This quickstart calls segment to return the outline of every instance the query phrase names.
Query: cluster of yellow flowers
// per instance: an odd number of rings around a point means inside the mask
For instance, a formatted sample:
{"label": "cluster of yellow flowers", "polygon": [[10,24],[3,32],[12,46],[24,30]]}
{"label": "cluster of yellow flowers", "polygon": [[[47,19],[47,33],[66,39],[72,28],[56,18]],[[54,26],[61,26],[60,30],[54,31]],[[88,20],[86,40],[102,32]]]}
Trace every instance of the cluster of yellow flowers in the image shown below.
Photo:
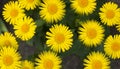
{"label": "cluster of yellow flowers", "polygon": [[[60,21],[65,17],[66,12],[65,7],[66,9],[66,5],[64,0],[20,0],[16,1],[10,1],[4,5],[2,14],[5,21],[13,26],[15,36],[13,33],[7,32],[2,33],[4,34],[0,34],[0,69],[49,69],[61,69],[62,67],[62,60],[58,54],[56,53],[59,53],[67,51],[72,47],[74,39],[73,38],[74,34],[73,33],[69,27],[63,24],[56,24]],[[81,23],[77,33],[79,34],[78,38],[87,48],[92,47],[96,47],[102,43],[102,41],[105,41],[103,47],[104,45],[104,53],[99,51],[96,52],[94,51],[87,56],[83,61],[84,69],[110,69],[110,62],[109,58],[114,59],[119,59],[120,57],[120,36],[119,34],[113,35],[115,36],[109,35],[105,40],[105,31],[106,31],[102,25],[111,26],[116,25],[117,30],[120,31],[120,9],[116,3],[112,2],[107,2],[102,5],[98,14],[101,22],[98,21],[93,19],[94,20],[88,20]],[[33,62],[26,60],[21,60],[21,56],[18,50],[19,45],[16,39],[17,38],[21,39],[21,40],[25,41],[29,40],[35,36],[37,26],[33,18],[25,14],[25,11],[33,10],[38,7],[39,7],[39,17],[46,21],[47,24],[51,23],[52,25],[46,33],[46,43],[47,47],[50,47],[51,51],[45,51],[39,54],[37,59],[36,57],[35,62],[34,64]],[[93,12],[95,11],[97,4],[96,0],[70,0],[70,5],[71,9],[75,11],[75,14],[81,15],[85,15],[94,14]]]}

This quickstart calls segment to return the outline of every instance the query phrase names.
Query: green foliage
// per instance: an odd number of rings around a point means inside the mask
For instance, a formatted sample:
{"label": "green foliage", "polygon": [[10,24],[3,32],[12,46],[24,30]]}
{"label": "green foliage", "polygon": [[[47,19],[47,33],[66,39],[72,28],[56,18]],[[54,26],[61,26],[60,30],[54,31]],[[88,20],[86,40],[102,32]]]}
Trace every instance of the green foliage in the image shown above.
{"label": "green foliage", "polygon": [[7,29],[7,28],[1,19],[0,20],[0,33],[5,32],[9,31]]}

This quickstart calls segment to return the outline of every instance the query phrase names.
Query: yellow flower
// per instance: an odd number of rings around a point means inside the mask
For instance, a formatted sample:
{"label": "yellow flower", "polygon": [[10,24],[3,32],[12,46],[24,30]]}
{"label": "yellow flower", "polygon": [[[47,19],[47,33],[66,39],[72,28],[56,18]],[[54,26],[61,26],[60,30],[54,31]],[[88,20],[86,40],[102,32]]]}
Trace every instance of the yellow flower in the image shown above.
{"label": "yellow flower", "polygon": [[16,51],[18,50],[11,47],[3,47],[0,51],[0,69],[21,69],[21,60],[20,62],[21,57],[19,53]]}
{"label": "yellow flower", "polygon": [[120,19],[120,8],[118,8],[118,5],[112,2],[108,2],[106,3],[101,7],[103,8],[100,8],[100,11],[102,12],[99,13],[101,21],[102,21],[102,23],[109,25],[107,26],[112,26],[116,24],[116,22],[117,24]]}
{"label": "yellow flower", "polygon": [[65,8],[64,10],[65,6],[65,3],[63,1],[59,0],[43,0],[43,4],[42,2],[41,5],[40,9],[41,9],[39,13],[41,18],[42,18],[48,22],[48,23],[53,22],[51,23],[56,22],[57,22],[61,20],[62,20],[63,16],[64,18],[65,12]]}
{"label": "yellow flower", "polygon": [[60,57],[59,56],[58,57],[56,53],[48,51],[47,53],[46,51],[42,53],[38,56],[40,57],[36,59],[36,63],[37,61],[36,66],[37,64],[36,69],[61,69],[61,63],[62,61]]}
{"label": "yellow flower", "polygon": [[22,68],[20,69],[34,69],[34,65],[31,61],[25,60],[23,61],[22,62]]}
{"label": "yellow flower", "polygon": [[18,44],[15,37],[10,33],[9,32],[5,32],[5,33],[0,35],[0,47],[5,47],[3,46],[9,47],[7,46],[13,47],[17,49],[18,49]]}
{"label": "yellow flower", "polygon": [[29,9],[33,10],[37,7],[35,6],[39,6],[40,4],[40,0],[17,0],[19,1],[21,6],[27,10],[31,10]]}
{"label": "yellow flower", "polygon": [[5,22],[10,22],[10,24],[14,24],[17,23],[17,20],[25,16],[23,8],[21,7],[17,1],[13,2],[15,1],[11,1],[7,3],[4,5],[4,6],[2,14],[4,19],[7,21]]}
{"label": "yellow flower", "polygon": [[120,58],[120,35],[114,35],[112,38],[111,34],[106,40],[104,44],[104,50],[106,54],[110,57],[114,59]]}
{"label": "yellow flower", "polygon": [[106,57],[105,56],[103,53],[97,52],[93,52],[87,56],[87,59],[84,59],[84,64],[85,68],[83,69],[110,69],[110,60]]}
{"label": "yellow flower", "polygon": [[14,25],[14,27],[15,31],[14,31],[16,36],[21,39],[25,41],[31,39],[34,35],[36,27],[35,23],[32,18],[28,17],[24,17],[23,19],[19,19],[17,24]]}
{"label": "yellow flower", "polygon": [[46,38],[48,39],[46,43],[49,47],[52,47],[50,48],[57,52],[61,52],[62,49],[62,52],[65,52],[65,50],[69,50],[71,46],[73,41],[72,37],[73,35],[71,31],[70,31],[68,27],[60,24],[61,25],[57,25],[51,26],[53,27],[49,29],[50,31],[51,32],[47,32],[46,35],[47,35]]}
{"label": "yellow flower", "polygon": [[72,9],[74,9],[76,13],[81,14],[86,14],[87,15],[92,13],[96,8],[96,0],[71,0],[71,5]]}
{"label": "yellow flower", "polygon": [[91,21],[87,21],[81,25],[83,26],[79,28],[80,31],[79,32],[80,36],[79,34],[79,38],[82,42],[83,40],[83,43],[89,47],[92,46],[96,46],[101,43],[101,42],[104,38],[103,39],[104,35],[104,30],[102,26],[101,26],[99,22],[92,20]]}

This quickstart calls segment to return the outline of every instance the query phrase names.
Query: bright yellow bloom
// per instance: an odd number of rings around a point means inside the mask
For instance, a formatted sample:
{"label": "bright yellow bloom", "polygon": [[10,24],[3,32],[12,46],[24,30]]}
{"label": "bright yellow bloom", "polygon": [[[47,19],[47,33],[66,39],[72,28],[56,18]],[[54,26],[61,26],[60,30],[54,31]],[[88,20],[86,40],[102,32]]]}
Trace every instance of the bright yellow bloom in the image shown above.
{"label": "bright yellow bloom", "polygon": [[25,60],[23,61],[22,62],[22,68],[20,69],[34,69],[34,65],[31,61]]}
{"label": "bright yellow bloom", "polygon": [[99,22],[92,20],[91,21],[87,21],[81,25],[83,26],[79,28],[80,31],[79,32],[80,36],[79,34],[79,38],[82,42],[83,41],[84,44],[89,47],[92,46],[96,46],[101,43],[104,38],[103,39],[104,35],[104,30],[102,26],[101,26]]}
{"label": "bright yellow bloom", "polygon": [[60,57],[59,56],[58,57],[56,53],[48,51],[47,53],[46,51],[42,53],[38,56],[40,57],[36,59],[36,63],[37,61],[36,66],[37,64],[36,69],[61,69],[61,63],[62,61]]}
{"label": "bright yellow bloom", "polygon": [[65,3],[63,1],[59,0],[43,0],[43,4],[42,2],[41,5],[40,9],[41,9],[39,13],[41,18],[42,18],[48,22],[48,23],[53,22],[51,23],[56,22],[57,22],[61,20],[62,20],[63,16],[64,18],[65,12],[65,8],[64,10],[65,6]]}
{"label": "bright yellow bloom", "polygon": [[19,1],[21,6],[27,10],[31,10],[29,9],[33,10],[37,7],[35,6],[39,6],[40,4],[40,0],[17,0]]}
{"label": "bright yellow bloom", "polygon": [[3,46],[9,47],[7,46],[13,47],[17,49],[18,48],[18,44],[15,37],[13,36],[14,35],[8,32],[4,32],[6,33],[0,35],[0,47],[5,47]]}
{"label": "bright yellow bloom", "polygon": [[21,57],[19,53],[18,54],[17,49],[10,47],[3,47],[0,51],[0,69],[21,69],[21,60],[20,62]]}
{"label": "bright yellow bloom", "polygon": [[87,15],[93,13],[93,12],[96,8],[96,0],[71,0],[71,4],[72,2],[71,6],[75,11],[76,13],[81,14],[86,14]]}
{"label": "bright yellow bloom", "polygon": [[65,52],[65,50],[69,50],[71,46],[73,41],[72,36],[73,38],[73,35],[71,31],[70,29],[69,31],[69,27],[65,26],[60,24],[61,25],[57,25],[51,26],[53,27],[49,29],[50,31],[51,32],[47,32],[46,35],[47,35],[46,38],[48,39],[46,43],[50,48],[51,46],[51,49],[57,52],[61,52],[62,49],[62,52]]}
{"label": "bright yellow bloom", "polygon": [[116,35],[112,37],[111,34],[106,40],[104,44],[104,50],[106,54],[110,57],[114,59],[120,58],[120,35]]}
{"label": "bright yellow bloom", "polygon": [[6,19],[6,22],[10,22],[10,24],[14,24],[17,23],[17,20],[25,16],[23,8],[21,7],[17,1],[13,2],[15,1],[11,1],[7,3],[4,5],[4,6],[2,14],[5,21]]}
{"label": "bright yellow bloom", "polygon": [[109,2],[105,3],[102,7],[101,9],[100,7],[100,11],[102,12],[99,13],[101,21],[102,21],[102,23],[109,25],[107,26],[112,26],[118,23],[120,19],[120,8],[118,8],[118,5],[112,2]]}
{"label": "bright yellow bloom", "polygon": [[25,41],[31,39],[34,35],[36,27],[35,23],[32,18],[28,17],[24,17],[23,19],[19,19],[17,24],[15,25],[14,26],[15,31],[14,31],[16,36],[21,39]]}
{"label": "bright yellow bloom", "polygon": [[110,61],[103,53],[97,52],[93,52],[87,56],[87,59],[84,59],[84,64],[85,68],[83,69],[110,69]]}

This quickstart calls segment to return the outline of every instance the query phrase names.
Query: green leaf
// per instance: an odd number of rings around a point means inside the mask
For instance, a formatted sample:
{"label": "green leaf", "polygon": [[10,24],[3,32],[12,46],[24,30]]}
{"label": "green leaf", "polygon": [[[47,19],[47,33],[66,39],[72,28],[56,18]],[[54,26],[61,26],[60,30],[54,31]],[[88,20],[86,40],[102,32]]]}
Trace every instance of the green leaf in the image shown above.
{"label": "green leaf", "polygon": [[41,20],[43,19],[39,19],[35,21],[37,26],[40,27],[44,25],[45,21]]}
{"label": "green leaf", "polygon": [[0,33],[3,32],[7,32],[9,30],[7,28],[1,19],[0,20]]}

